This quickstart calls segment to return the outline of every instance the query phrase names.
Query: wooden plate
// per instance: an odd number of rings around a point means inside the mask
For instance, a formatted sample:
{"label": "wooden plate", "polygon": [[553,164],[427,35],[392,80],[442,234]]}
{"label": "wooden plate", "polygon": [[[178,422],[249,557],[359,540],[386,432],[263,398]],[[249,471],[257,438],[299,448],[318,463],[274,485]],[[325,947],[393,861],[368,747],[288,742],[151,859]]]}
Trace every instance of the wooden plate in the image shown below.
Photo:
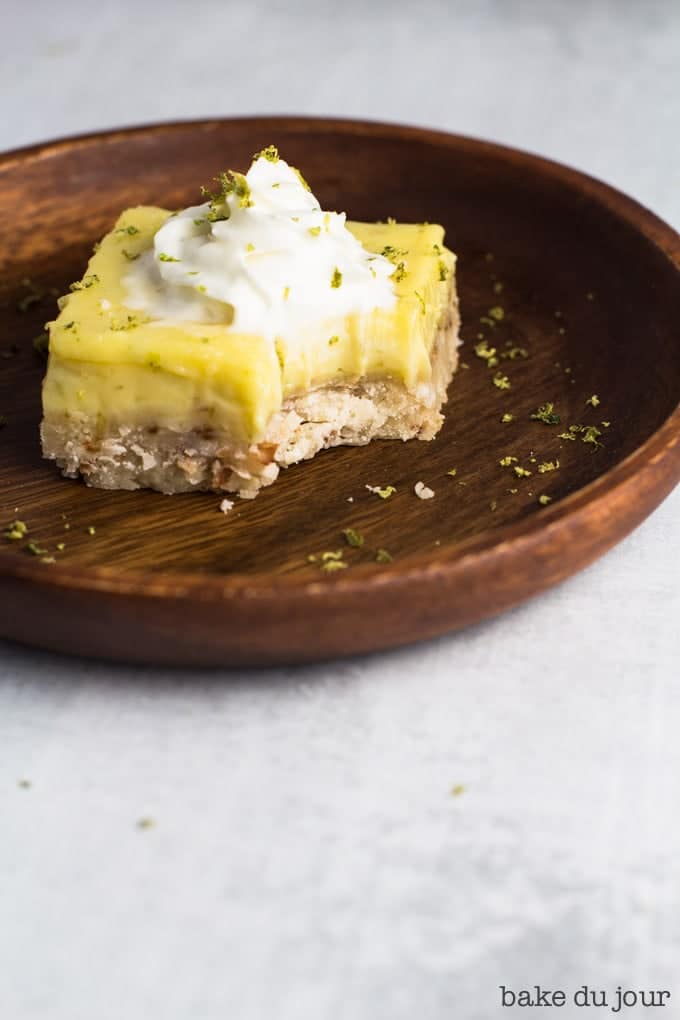
{"label": "wooden plate", "polygon": [[[26,521],[30,537],[54,564],[5,539],[0,550],[1,635],[68,652],[150,662],[233,665],[295,662],[373,650],[424,639],[497,613],[581,569],[630,531],[668,494],[680,476],[680,238],[666,225],[622,194],[572,170],[508,148],[430,131],[377,124],[292,118],[255,118],[153,126],[70,139],[7,154],[0,161],[0,217],[3,223],[0,328],[0,411],[8,420],[0,435],[0,522]],[[54,312],[54,296],[80,275],[93,243],[125,206],[146,202],[178,207],[196,200],[197,186],[228,166],[245,168],[252,153],[271,142],[304,171],[324,207],[345,210],[354,218],[442,221],[457,253],[465,345],[441,434],[433,443],[379,442],[366,448],[333,450],[286,472],[275,485],[224,517],[217,496],[103,492],[60,478],[52,465],[41,460],[38,437],[40,382],[44,367],[30,342]],[[350,568],[325,575],[307,556],[342,547]],[[491,370],[473,351],[480,334],[502,354],[521,347]],[[559,427],[532,420],[532,411],[549,400],[562,418]],[[345,547],[340,531],[351,526],[365,535],[363,548]],[[383,502],[366,485],[395,485],[398,493]],[[435,498],[422,502],[413,492],[418,480],[435,490]],[[596,427],[571,439],[558,438],[572,425]],[[394,562],[374,563],[376,549],[388,549]],[[492,384],[497,371],[509,378],[510,390]],[[539,465],[559,461],[559,469],[541,472]],[[532,472],[517,478],[515,465]]]}

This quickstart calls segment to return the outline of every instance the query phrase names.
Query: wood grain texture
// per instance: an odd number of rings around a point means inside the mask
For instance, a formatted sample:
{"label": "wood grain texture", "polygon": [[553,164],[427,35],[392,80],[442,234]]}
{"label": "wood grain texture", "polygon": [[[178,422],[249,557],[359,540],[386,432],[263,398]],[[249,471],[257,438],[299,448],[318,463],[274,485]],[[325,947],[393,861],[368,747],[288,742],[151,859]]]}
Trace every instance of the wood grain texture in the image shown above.
{"label": "wood grain texture", "polygon": [[[0,277],[0,381],[0,411],[8,420],[0,435],[0,524],[20,517],[42,549],[65,545],[52,565],[5,541],[0,552],[0,634],[51,648],[128,660],[232,665],[302,661],[381,648],[426,638],[489,616],[572,574],[622,538],[663,499],[680,477],[680,237],[626,196],[573,171],[526,154],[469,139],[411,128],[315,119],[263,118],[156,126],[73,139],[8,154],[0,162],[0,213],[5,241]],[[434,443],[375,443],[366,448],[333,450],[285,472],[276,484],[225,517],[214,494],[105,493],[62,478],[39,455],[40,380],[44,369],[30,342],[54,311],[54,296],[80,275],[92,245],[124,206],[147,202],[177,207],[195,201],[197,188],[226,166],[245,167],[254,151],[273,141],[305,174],[324,207],[346,210],[353,219],[438,220],[457,254],[465,347],[450,393],[445,426]],[[344,549],[350,568],[328,576],[306,561],[309,554],[343,547],[341,529],[352,526],[366,537],[362,549]],[[492,371],[472,351],[480,333],[500,351],[522,346],[530,356],[500,360],[512,388],[496,389]],[[571,423],[599,426],[601,446],[557,438]],[[554,402],[563,422],[555,428],[530,419],[545,401]],[[509,454],[533,474],[519,479],[498,461]],[[364,486],[391,483],[398,491],[384,502]],[[418,480],[435,489],[435,499],[421,502],[412,490]],[[493,327],[479,320],[498,305],[505,314]],[[388,548],[395,562],[374,564],[375,549]],[[20,312],[19,304],[37,288],[45,296]],[[557,460],[560,469],[540,474],[538,463]],[[593,393],[602,401],[595,409],[585,402]],[[540,493],[553,498],[548,507],[538,505]]]}

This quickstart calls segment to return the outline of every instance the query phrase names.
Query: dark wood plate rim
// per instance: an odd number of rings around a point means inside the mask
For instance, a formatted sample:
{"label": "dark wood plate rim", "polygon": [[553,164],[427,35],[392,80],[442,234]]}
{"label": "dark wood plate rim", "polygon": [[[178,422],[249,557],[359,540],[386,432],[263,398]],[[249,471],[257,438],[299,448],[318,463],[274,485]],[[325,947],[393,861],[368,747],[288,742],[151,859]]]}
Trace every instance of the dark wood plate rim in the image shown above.
{"label": "dark wood plate rim", "polygon": [[[523,521],[497,526],[475,537],[447,547],[415,553],[377,569],[372,565],[355,565],[350,573],[313,580],[293,575],[275,576],[264,573],[212,575],[177,571],[154,573],[103,566],[81,567],[60,563],[47,566],[37,561],[19,560],[11,551],[0,551],[0,575],[57,589],[68,588],[156,598],[215,600],[280,598],[286,592],[298,598],[331,590],[338,596],[369,592],[390,585],[451,581],[480,572],[485,576],[499,550],[518,556],[537,557],[552,544],[567,522],[577,530],[598,506],[603,520],[623,521],[623,527],[592,543],[582,559],[549,580],[543,575],[536,590],[569,575],[601,554],[637,525],[670,493],[680,479],[680,393],[677,406],[662,425],[626,458],[577,491]],[[47,158],[64,148],[86,147],[151,132],[161,134],[191,128],[208,131],[234,123],[248,123],[263,133],[269,129],[274,137],[278,128],[307,130],[313,126],[325,132],[416,140],[440,147],[447,146],[498,159],[511,158],[525,166],[528,173],[546,175],[598,201],[647,237],[672,263],[680,275],[680,234],[644,206],[602,181],[544,157],[512,147],[434,129],[377,121],[280,115],[188,120],[146,124],[75,135],[20,148],[0,154],[0,166]],[[639,510],[626,516],[625,509],[634,490]]]}

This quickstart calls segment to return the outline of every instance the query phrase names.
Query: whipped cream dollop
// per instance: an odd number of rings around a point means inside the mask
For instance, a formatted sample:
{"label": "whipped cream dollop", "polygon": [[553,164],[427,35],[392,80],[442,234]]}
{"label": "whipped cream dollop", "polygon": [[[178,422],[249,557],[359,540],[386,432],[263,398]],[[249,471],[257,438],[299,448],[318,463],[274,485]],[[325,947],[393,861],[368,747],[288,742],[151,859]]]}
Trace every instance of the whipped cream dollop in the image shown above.
{"label": "whipped cream dollop", "polygon": [[312,323],[379,308],[390,309],[396,300],[393,282],[394,265],[385,257],[368,252],[346,227],[345,213],[325,212],[300,175],[271,147],[255,158],[246,175],[227,173],[220,176],[221,191],[202,204],[185,209],[169,217],[155,235],[152,247],[135,261],[124,278],[127,305],[144,311],[152,320],[227,323],[240,332],[293,338]]}

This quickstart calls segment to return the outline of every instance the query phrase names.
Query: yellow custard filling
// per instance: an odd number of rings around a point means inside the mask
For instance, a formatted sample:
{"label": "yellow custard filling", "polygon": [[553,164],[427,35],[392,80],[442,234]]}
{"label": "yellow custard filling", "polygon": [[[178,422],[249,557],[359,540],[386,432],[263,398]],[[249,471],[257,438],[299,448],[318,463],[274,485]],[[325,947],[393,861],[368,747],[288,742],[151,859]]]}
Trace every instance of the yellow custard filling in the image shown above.
{"label": "yellow custard filling", "polygon": [[304,336],[271,338],[238,331],[224,323],[154,320],[126,305],[125,278],[135,260],[153,244],[154,235],[171,214],[157,207],[137,207],[125,211],[91,258],[84,277],[62,301],[58,318],[50,324],[49,365],[43,388],[43,405],[46,419],[77,414],[92,421],[94,432],[104,432],[116,425],[154,425],[186,430],[207,427],[222,430],[239,441],[258,442],[269,420],[287,397],[322,385],[352,382],[361,377],[398,379],[411,389],[430,379],[432,344],[446,311],[456,256],[443,246],[444,228],[433,224],[376,224],[347,222],[347,227],[368,252],[386,255],[396,267],[392,278],[397,299],[392,309],[325,319],[305,328]]}

